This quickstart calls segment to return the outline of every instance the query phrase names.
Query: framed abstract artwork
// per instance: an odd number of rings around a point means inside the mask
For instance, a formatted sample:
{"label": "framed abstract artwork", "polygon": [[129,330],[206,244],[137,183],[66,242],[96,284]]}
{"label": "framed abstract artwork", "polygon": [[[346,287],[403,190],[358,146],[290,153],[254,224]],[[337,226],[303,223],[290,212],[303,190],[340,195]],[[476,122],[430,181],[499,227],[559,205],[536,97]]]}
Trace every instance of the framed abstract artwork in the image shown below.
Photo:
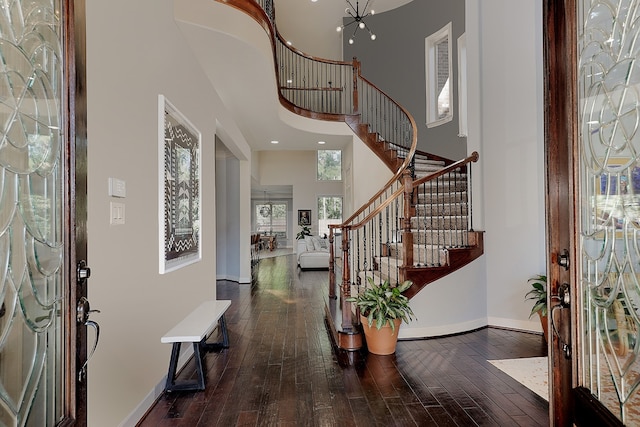
{"label": "framed abstract artwork", "polygon": [[159,161],[159,273],[163,274],[199,261],[201,257],[201,195],[200,190],[201,168],[201,134],[163,95],[159,95],[158,109]]}

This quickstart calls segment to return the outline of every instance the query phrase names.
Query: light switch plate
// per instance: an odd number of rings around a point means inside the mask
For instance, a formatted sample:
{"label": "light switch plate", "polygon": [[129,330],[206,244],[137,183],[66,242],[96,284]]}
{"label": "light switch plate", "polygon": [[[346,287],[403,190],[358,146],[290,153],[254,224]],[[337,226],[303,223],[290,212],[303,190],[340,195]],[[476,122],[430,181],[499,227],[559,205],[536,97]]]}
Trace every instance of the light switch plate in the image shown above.
{"label": "light switch plate", "polygon": [[109,190],[109,196],[121,198],[126,198],[126,181],[115,178],[108,178]]}
{"label": "light switch plate", "polygon": [[125,224],[125,203],[110,202],[110,225],[121,225]]}

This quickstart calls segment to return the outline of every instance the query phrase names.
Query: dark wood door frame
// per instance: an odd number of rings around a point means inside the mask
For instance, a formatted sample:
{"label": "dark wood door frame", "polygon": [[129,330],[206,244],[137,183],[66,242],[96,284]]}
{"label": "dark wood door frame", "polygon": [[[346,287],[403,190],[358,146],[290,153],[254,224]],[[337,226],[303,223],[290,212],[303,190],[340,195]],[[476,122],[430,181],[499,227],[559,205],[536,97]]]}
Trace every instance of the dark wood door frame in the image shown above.
{"label": "dark wood door frame", "polygon": [[66,129],[65,192],[67,199],[65,217],[66,242],[65,261],[67,270],[65,282],[66,320],[66,337],[65,384],[66,392],[63,411],[65,415],[62,425],[87,426],[87,379],[79,380],[78,372],[86,360],[87,352],[87,328],[76,321],[76,306],[81,297],[87,297],[86,280],[79,286],[77,278],[77,270],[78,260],[87,260],[87,103],[86,80],[86,15],[85,0],[64,0],[63,23],[65,27],[64,41],[65,47],[65,74],[67,87],[66,108],[67,125]]}
{"label": "dark wood door frame", "polygon": [[[576,27],[575,0],[544,0],[543,29],[545,69],[545,127],[547,231],[548,275],[548,297],[558,294],[560,286],[564,283],[571,284],[571,294],[576,295],[575,282],[572,278],[573,267],[576,254],[574,219],[574,173],[573,168],[576,143],[577,113],[574,107],[576,94]],[[572,360],[565,357],[564,344],[570,345],[572,356],[576,354],[575,341],[571,334],[571,327],[573,304],[570,309],[551,309],[556,302],[549,299],[549,320],[554,319],[560,336],[552,333],[548,342],[552,368],[550,401],[551,423],[556,426],[572,426],[571,410],[572,406],[571,392],[574,369]],[[565,250],[569,252],[570,266],[568,270],[560,265],[559,257]]]}

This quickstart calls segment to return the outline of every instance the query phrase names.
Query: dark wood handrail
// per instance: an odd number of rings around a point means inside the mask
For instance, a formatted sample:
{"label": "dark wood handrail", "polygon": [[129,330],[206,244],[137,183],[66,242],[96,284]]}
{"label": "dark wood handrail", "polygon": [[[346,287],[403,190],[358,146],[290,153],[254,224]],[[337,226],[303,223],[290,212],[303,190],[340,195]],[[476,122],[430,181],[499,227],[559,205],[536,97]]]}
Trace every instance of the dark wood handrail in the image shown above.
{"label": "dark wood handrail", "polygon": [[[447,174],[469,163],[478,161],[479,155],[475,150],[471,155],[452,164],[438,171],[417,180],[413,181],[412,188],[416,188],[420,185],[426,182],[437,179],[439,177]],[[352,230],[356,230],[361,228],[380,213],[396,199],[404,194],[404,188],[400,187],[383,202],[379,205],[363,219],[359,222],[354,224],[348,224],[351,231]],[[330,228],[342,228],[345,226],[341,224],[339,225],[329,225]]]}
{"label": "dark wood handrail", "polygon": [[453,163],[450,165],[438,171],[423,177],[413,182],[413,188],[415,188],[422,184],[431,180],[433,180],[465,165],[472,162],[477,162],[479,158],[479,155],[477,151],[474,151],[471,155],[466,158]]}
{"label": "dark wood handrail", "polygon": [[403,107],[367,79],[359,75],[358,77],[377,90],[397,106],[407,117],[411,123],[412,131],[412,144],[409,153],[402,164],[387,183],[359,209],[340,225],[330,226],[334,228],[341,228],[348,225],[363,212],[368,208],[395,183],[399,180],[405,169],[407,169],[412,159],[417,147],[417,127],[413,116]]}

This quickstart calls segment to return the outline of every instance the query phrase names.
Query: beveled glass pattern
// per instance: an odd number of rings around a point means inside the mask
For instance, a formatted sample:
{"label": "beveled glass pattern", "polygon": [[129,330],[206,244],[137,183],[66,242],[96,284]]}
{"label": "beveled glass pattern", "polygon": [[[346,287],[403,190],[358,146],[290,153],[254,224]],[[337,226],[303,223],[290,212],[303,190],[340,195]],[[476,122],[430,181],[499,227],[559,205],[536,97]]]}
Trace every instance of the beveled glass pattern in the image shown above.
{"label": "beveled glass pattern", "polygon": [[0,0],[0,426],[54,426],[61,418],[61,403],[63,395],[63,342],[64,326],[61,314],[63,271],[63,181],[62,146],[63,54],[60,17],[60,0]]}
{"label": "beveled glass pattern", "polygon": [[640,137],[638,130],[640,119],[640,67],[639,60],[640,0],[580,0],[578,8],[579,100],[580,131],[579,224],[581,241],[580,284],[582,293],[581,330],[582,340],[580,380],[607,408],[626,424],[637,425],[640,420],[640,364],[638,358],[639,345],[640,273]]}

